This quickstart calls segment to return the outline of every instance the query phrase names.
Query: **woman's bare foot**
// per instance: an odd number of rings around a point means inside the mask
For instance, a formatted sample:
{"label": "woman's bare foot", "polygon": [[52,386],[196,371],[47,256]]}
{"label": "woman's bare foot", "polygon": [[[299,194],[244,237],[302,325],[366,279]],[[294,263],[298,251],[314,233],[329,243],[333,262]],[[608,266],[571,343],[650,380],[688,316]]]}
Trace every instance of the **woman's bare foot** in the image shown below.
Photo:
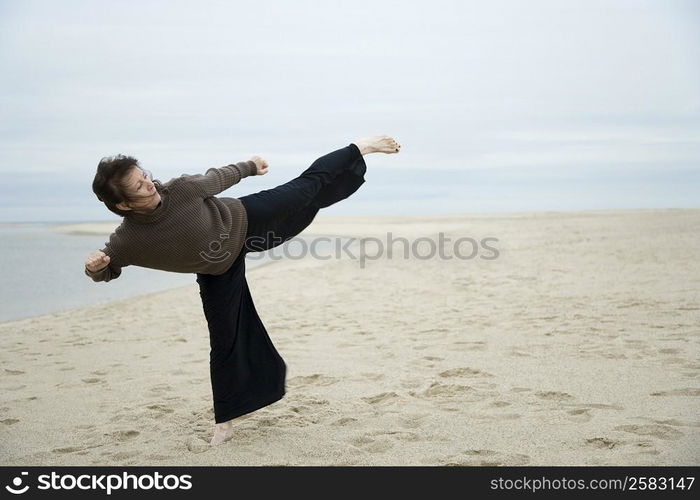
{"label": "woman's bare foot", "polygon": [[364,155],[370,153],[381,152],[389,154],[397,153],[400,151],[401,145],[391,137],[387,135],[378,135],[360,139],[352,142],[357,146],[363,156]]}
{"label": "woman's bare foot", "polygon": [[210,442],[211,445],[217,445],[229,440],[233,438],[233,420],[222,423],[217,423],[215,427],[215,432]]}

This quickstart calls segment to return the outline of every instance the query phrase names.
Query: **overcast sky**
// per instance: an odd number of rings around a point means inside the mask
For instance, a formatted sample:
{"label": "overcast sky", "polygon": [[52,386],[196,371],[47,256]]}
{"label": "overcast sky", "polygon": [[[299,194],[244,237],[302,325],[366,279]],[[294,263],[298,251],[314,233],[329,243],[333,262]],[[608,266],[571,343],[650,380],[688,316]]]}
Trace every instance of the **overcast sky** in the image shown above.
{"label": "overcast sky", "polygon": [[[99,158],[121,152],[134,155],[161,180],[242,160],[256,153],[269,159],[274,179],[285,179],[320,155],[366,134],[389,133],[403,145],[401,155],[372,158],[372,169],[391,169],[409,176],[412,169],[437,168],[468,170],[500,169],[504,178],[571,179],[593,173],[669,175],[685,186],[698,180],[700,147],[700,2],[688,1],[354,1],[350,2],[272,1],[0,1],[0,168],[4,181],[16,179],[15,196],[43,172],[50,179],[82,179],[87,192]],[[688,205],[687,197],[680,201],[668,198],[668,206]]]}

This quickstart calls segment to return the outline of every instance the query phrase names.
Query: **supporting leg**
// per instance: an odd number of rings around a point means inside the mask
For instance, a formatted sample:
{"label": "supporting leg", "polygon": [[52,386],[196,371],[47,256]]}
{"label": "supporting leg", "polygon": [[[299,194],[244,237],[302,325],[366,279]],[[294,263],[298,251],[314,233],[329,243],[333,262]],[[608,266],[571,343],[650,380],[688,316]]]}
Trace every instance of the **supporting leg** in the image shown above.
{"label": "supporting leg", "polygon": [[218,429],[211,444],[217,444],[231,437],[230,420],[266,406],[282,398],[285,393],[286,364],[275,348],[255,308],[245,276],[245,255],[240,255],[224,275],[197,274],[197,281],[210,336],[210,370],[215,420]]}

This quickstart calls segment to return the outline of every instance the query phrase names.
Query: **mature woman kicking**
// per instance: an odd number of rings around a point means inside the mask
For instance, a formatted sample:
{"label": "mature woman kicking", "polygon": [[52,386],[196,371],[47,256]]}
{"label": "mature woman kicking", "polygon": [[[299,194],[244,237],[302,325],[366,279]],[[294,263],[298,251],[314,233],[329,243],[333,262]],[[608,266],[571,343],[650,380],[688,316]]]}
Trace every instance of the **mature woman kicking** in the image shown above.
{"label": "mature woman kicking", "polygon": [[196,274],[210,338],[210,371],[215,419],[215,429],[211,444],[220,444],[233,436],[233,419],[261,408],[281,399],[285,393],[286,364],[276,350],[254,306],[245,277],[245,254],[275,247],[296,236],[311,223],[318,211],[350,196],[365,182],[366,165],[363,156],[369,153],[398,153],[401,146],[387,134],[360,139],[317,159],[297,177],[279,186],[238,198],[216,197],[246,176],[267,174],[269,166],[263,158],[254,155],[251,160],[207,170],[205,174],[183,175],[162,184],[142,169],[135,158],[121,155],[101,159],[92,187],[97,197],[113,212],[123,217],[122,223],[110,236],[103,249],[90,254],[85,261],[85,273],[95,281],[108,281],[120,277],[123,267],[133,265],[167,271]]}

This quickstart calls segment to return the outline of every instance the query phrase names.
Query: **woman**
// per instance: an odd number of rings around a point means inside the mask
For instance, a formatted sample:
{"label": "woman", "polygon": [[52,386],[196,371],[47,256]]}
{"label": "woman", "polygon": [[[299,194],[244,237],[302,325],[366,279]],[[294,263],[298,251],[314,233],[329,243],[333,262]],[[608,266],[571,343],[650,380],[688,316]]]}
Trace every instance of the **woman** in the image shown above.
{"label": "woman", "polygon": [[361,139],[319,158],[295,179],[274,188],[238,198],[215,197],[247,176],[266,174],[269,166],[260,156],[219,168],[209,168],[205,174],[183,175],[162,184],[142,169],[135,158],[121,155],[104,159],[99,163],[92,190],[109,210],[123,217],[122,223],[110,236],[103,249],[90,254],[85,261],[85,273],[95,281],[108,281],[120,277],[123,267],[133,265],[174,272],[196,273],[202,302],[210,337],[210,370],[215,418],[215,432],[210,444],[219,444],[232,438],[233,419],[261,408],[281,399],[285,393],[286,364],[276,350],[255,309],[245,277],[245,254],[274,248],[297,235],[310,224],[319,210],[348,197],[363,184],[366,167],[363,156],[373,152],[398,153],[401,146],[392,137],[381,135]]}

